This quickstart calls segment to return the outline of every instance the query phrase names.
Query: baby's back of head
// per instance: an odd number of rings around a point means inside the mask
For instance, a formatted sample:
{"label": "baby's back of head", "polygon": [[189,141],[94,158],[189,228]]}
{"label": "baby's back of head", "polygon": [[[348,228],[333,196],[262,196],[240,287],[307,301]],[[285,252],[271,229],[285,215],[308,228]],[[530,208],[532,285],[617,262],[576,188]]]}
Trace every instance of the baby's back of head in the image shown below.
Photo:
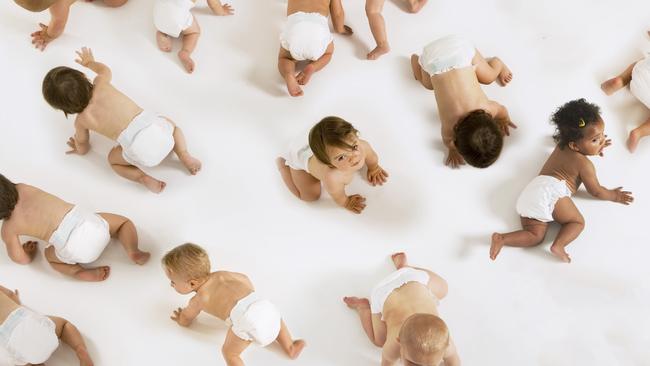
{"label": "baby's back of head", "polygon": [[14,0],[16,4],[17,4],[27,10],[34,12],[39,12],[43,11],[47,9],[54,4],[58,0]]}
{"label": "baby's back of head", "polygon": [[457,123],[454,128],[454,143],[458,151],[463,157],[467,163],[475,167],[482,168],[488,167],[494,163],[500,155],[503,145],[503,134],[496,121],[489,113],[483,110],[476,110],[471,112]]}
{"label": "baby's back of head", "polygon": [[211,267],[209,257],[206,251],[201,247],[195,244],[190,243],[186,243],[176,247],[167,253],[162,259],[162,263],[165,269],[170,272],[180,276],[185,280],[192,280],[205,278],[209,276]]}
{"label": "baby's back of head", "polygon": [[5,177],[4,175],[0,174],[0,220],[5,220],[10,218],[13,211],[18,201],[19,196],[15,184]]}
{"label": "baby's back of head", "polygon": [[442,360],[446,350],[450,343],[449,331],[444,321],[438,317],[432,314],[412,314],[403,324],[400,330],[399,337],[399,342],[402,349],[402,356],[412,363],[423,365],[438,365]]}
{"label": "baby's back of head", "polygon": [[92,97],[93,85],[82,72],[65,66],[60,66],[49,71],[44,78],[42,86],[42,92],[45,99],[52,107],[63,111],[65,115],[81,113],[88,105]]}

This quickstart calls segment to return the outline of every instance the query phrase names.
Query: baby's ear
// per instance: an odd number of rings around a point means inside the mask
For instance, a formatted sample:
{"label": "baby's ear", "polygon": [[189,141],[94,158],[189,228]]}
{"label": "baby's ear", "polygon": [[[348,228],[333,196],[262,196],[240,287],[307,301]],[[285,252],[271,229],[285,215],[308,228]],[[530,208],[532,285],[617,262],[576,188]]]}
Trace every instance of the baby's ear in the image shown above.
{"label": "baby's ear", "polygon": [[570,149],[576,152],[580,152],[578,147],[574,141],[572,141],[567,144],[567,145]]}

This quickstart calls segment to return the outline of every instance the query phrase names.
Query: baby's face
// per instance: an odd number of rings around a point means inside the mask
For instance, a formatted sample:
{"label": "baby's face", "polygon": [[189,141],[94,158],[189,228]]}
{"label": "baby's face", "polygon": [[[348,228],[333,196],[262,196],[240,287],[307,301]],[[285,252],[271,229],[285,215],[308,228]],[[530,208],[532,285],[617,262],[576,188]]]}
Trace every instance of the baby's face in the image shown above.
{"label": "baby's face", "polygon": [[170,272],[171,271],[167,270],[165,272],[170,281],[170,285],[180,294],[185,294],[192,293],[193,289],[190,282],[175,274]]}
{"label": "baby's face", "polygon": [[598,155],[602,152],[605,147],[606,136],[604,134],[604,122],[601,120],[596,123],[592,123],[587,126],[583,134],[584,137],[575,143],[577,148],[579,152],[585,155]]}
{"label": "baby's face", "polygon": [[359,143],[359,138],[355,135],[351,134],[345,141],[349,145],[353,146],[351,150],[333,146],[328,146],[327,151],[332,165],[337,169],[345,171],[355,171],[360,169],[363,167],[365,159],[365,152]]}

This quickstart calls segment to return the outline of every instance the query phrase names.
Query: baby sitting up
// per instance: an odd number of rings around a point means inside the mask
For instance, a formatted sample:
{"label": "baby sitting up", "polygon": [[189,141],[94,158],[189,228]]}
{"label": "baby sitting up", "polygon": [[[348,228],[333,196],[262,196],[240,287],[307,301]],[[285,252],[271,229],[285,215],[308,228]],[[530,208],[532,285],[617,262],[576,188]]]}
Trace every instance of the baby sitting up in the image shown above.
{"label": "baby sitting up", "polygon": [[44,316],[26,307],[21,305],[18,290],[12,291],[0,285],[0,365],[6,366],[15,365],[41,365],[50,358],[59,346],[59,340],[69,345],[75,352],[81,366],[92,366],[93,362],[88,354],[83,338],[75,326],[63,318],[52,316]]}
{"label": "baby sitting up", "polygon": [[440,300],[447,295],[448,289],[446,281],[434,273],[428,270],[409,266],[405,253],[396,253],[392,255],[392,260],[397,270],[382,281],[372,290],[371,298],[345,297],[344,302],[358,313],[364,331],[373,344],[382,348],[382,366],[392,366],[401,359],[405,366],[425,365],[438,366],[444,361],[445,366],[460,366],[460,360],[446,324],[439,316],[437,308]]}
{"label": "baby sitting up", "polygon": [[[39,22],[40,30],[36,31],[31,34],[32,42],[37,49],[44,50],[47,45],[53,40],[61,35],[65,28],[69,16],[70,8],[77,0],[14,0],[15,3],[27,10],[34,12],[41,12],[49,8],[51,19],[48,26]],[[103,0],[106,5],[112,7],[120,7],[129,0]]]}
{"label": "baby sitting up", "polygon": [[455,169],[466,162],[475,167],[486,168],[496,161],[501,152],[503,144],[503,135],[509,135],[509,127],[517,128],[511,120],[505,107],[496,102],[488,100],[479,83],[488,85],[497,80],[503,87],[512,80],[512,74],[506,65],[497,57],[484,59],[471,42],[459,36],[447,36],[426,45],[421,56],[411,55],[411,64],[414,76],[426,89],[434,90],[441,122],[442,139],[449,151],[445,164]]}
{"label": "baby sitting up", "polygon": [[326,190],[338,205],[358,214],[362,212],[366,205],[365,198],[358,194],[348,196],[345,191],[345,186],[351,182],[356,172],[367,166],[367,180],[372,186],[381,185],[387,181],[388,173],[378,165],[378,156],[366,140],[360,140],[358,131],[348,122],[338,117],[331,116],[323,119],[312,128],[309,134],[308,144],[303,140],[298,141],[285,155],[277,159],[278,168],[285,184],[294,195],[305,201],[314,201],[320,198],[321,192],[321,181]]}
{"label": "baby sitting up", "polygon": [[596,175],[595,167],[588,157],[596,155],[603,156],[603,150],[612,143],[604,133],[604,123],[600,115],[600,107],[580,99],[567,103],[559,108],[552,117],[552,122],[557,127],[553,137],[557,145],[537,177],[528,184],[519,197],[516,206],[517,212],[521,218],[522,230],[503,234],[493,233],[490,251],[491,260],[495,259],[503,246],[529,247],[540,244],[544,239],[549,222],[555,221],[562,226],[550,249],[553,255],[568,264],[571,260],[564,248],[579,236],[584,228],[584,219],[571,198],[583,182],[589,194],[597,198],[629,205],[633,200],[631,193],[620,188],[608,189],[601,186]]}
{"label": "baby sitting up", "polygon": [[[156,38],[159,49],[165,52],[170,52],[172,48],[172,42],[171,38],[178,38],[182,35],[182,49],[178,52],[178,56],[187,72],[192,73],[195,67],[194,61],[192,60],[191,55],[195,48],[200,34],[200,29],[195,17],[192,15],[191,10],[196,4],[196,0],[155,0],[153,13],[154,23],[157,30],[156,34]],[[223,4],[218,0],[207,0],[208,5],[214,14],[224,16],[233,14],[233,10],[229,4]]]}
{"label": "baby sitting up", "polygon": [[84,47],[78,54],[79,58],[76,62],[90,69],[97,74],[92,84],[82,72],[63,66],[52,69],[44,78],[42,89],[45,100],[54,108],[63,111],[66,117],[70,114],[77,114],[75,122],[76,134],[67,141],[70,150],[66,153],[84,155],[90,150],[89,131],[93,131],[118,142],[119,146],[113,148],[108,155],[108,161],[115,172],[126,179],[143,184],[146,188],[155,193],[160,193],[167,184],[144,173],[139,167],[155,167],[173,150],[192,175],[196,175],[201,168],[201,163],[188,152],[183,132],[170,119],[153,112],[145,111],[129,98],[111,85],[112,74],[110,68],[94,60],[91,50]]}
{"label": "baby sitting up", "polygon": [[91,268],[84,268],[79,264],[87,264],[96,261],[113,238],[118,238],[132,262],[142,265],[148,261],[150,253],[139,250],[137,232],[133,223],[126,217],[109,213],[95,213],[62,200],[35,187],[24,184],[15,184],[0,174],[0,220],[4,220],[1,231],[2,239],[5,243],[9,257],[18,264],[30,264],[38,251],[38,244],[34,241],[20,242],[19,235],[28,236],[47,241],[49,245],[45,250],[45,257],[53,268],[60,273],[85,281],[103,281],[109,276],[110,268],[106,266]]}
{"label": "baby sitting up", "polygon": [[[650,56],[647,57],[630,65],[619,75],[603,83],[601,87],[606,94],[610,95],[628,85],[632,94],[642,103],[648,108],[650,108]],[[650,116],[639,126],[630,132],[627,144],[628,148],[631,152],[635,152],[640,139],[646,136],[650,135]]]}
{"label": "baby sitting up", "polygon": [[[388,53],[390,50],[389,44],[387,39],[385,22],[382,13],[385,0],[366,0],[365,10],[372,33],[377,45],[367,56],[368,60],[373,60],[377,59],[384,54]],[[412,13],[416,13],[419,12],[428,0],[406,0],[407,10]]]}
{"label": "baby sitting up", "polygon": [[[330,32],[327,18],[331,15],[334,29],[338,34],[351,35],[352,31],[349,27],[344,25],[344,11],[340,0],[289,0],[287,10],[287,21],[280,35],[281,46],[278,58],[278,65],[279,71],[286,83],[290,96],[300,96],[304,93],[299,85],[306,85],[313,74],[326,66],[330,61],[334,49],[332,36]],[[296,64],[301,61],[308,62],[301,71],[297,73]]]}
{"label": "baby sitting up", "polygon": [[304,347],[306,342],[299,340],[293,340],[279,312],[273,304],[256,293],[252,284],[245,274],[223,271],[211,272],[208,254],[198,245],[187,243],[170,250],[162,259],[163,267],[172,287],[180,294],[196,293],[185,308],[174,310],[171,319],[187,328],[202,311],[225,321],[230,327],[221,351],[228,366],[245,365],[239,355],[253,342],[263,347],[277,341],[291,359],[296,359]]}

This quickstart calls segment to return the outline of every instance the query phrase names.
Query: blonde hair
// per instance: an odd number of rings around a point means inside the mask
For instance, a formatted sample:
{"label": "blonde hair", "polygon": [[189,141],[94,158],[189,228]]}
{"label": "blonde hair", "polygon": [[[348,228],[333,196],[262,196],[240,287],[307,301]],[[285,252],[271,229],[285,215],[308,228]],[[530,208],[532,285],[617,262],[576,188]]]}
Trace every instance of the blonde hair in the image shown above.
{"label": "blonde hair", "polygon": [[162,259],[162,264],[166,270],[182,277],[186,280],[200,279],[206,277],[210,274],[210,261],[207,252],[201,247],[195,244],[189,243],[185,243],[169,251]]}
{"label": "blonde hair", "polygon": [[431,314],[414,314],[405,321],[402,326],[399,335],[399,341],[401,345],[407,352],[409,356],[414,358],[412,362],[421,363],[417,361],[421,358],[442,357],[449,345],[449,331],[447,326],[443,320],[436,316]]}
{"label": "blonde hair", "polygon": [[52,6],[57,0],[14,0],[16,4],[22,7],[27,10],[34,12],[40,12],[45,10]]}

